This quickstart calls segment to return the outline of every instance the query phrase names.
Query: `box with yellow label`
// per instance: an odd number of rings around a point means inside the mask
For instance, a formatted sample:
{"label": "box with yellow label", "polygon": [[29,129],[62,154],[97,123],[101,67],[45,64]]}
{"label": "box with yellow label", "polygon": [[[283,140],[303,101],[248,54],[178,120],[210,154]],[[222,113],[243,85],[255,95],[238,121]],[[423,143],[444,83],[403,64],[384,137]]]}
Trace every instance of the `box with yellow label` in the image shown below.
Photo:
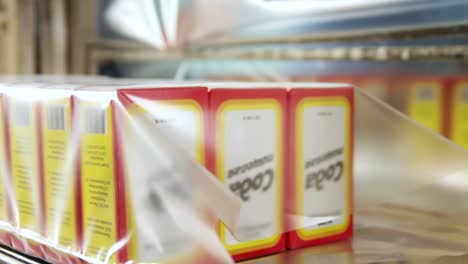
{"label": "box with yellow label", "polygon": [[97,91],[99,87],[90,87],[75,91],[71,101],[78,120],[79,140],[79,164],[80,178],[78,183],[80,190],[82,209],[81,219],[77,220],[82,226],[82,253],[88,257],[95,258],[101,261],[108,260],[112,263],[120,262],[120,258],[125,258],[125,250],[120,250],[117,254],[111,250],[116,243],[123,238],[123,233],[120,227],[120,223],[125,213],[125,205],[120,203],[119,196],[124,193],[121,189],[123,180],[123,172],[119,152],[119,147],[116,143],[118,135],[117,122],[118,108],[116,104],[116,92],[111,89],[107,91]]}
{"label": "box with yellow label", "polygon": [[245,220],[238,223],[236,232],[238,237],[243,237],[242,241],[238,241],[227,229],[223,224],[219,225],[219,235],[222,242],[236,260],[253,258],[282,251],[285,249],[284,221],[283,217],[284,197],[283,187],[285,171],[285,126],[287,95],[286,88],[256,85],[239,85],[238,87],[234,84],[227,87],[219,86],[211,88],[209,92],[210,108],[210,130],[212,135],[209,152],[211,163],[209,168],[230,190],[241,198],[246,208],[250,208],[252,213]]}
{"label": "box with yellow label", "polygon": [[[45,99],[40,102],[40,107],[42,146],[44,184],[45,202],[44,200],[45,223],[45,236],[51,243],[77,251],[79,251],[81,242],[81,228],[80,224],[81,206],[81,200],[79,195],[78,172],[78,166],[77,162],[79,155],[79,134],[73,121],[73,108],[71,100],[71,95],[70,86],[52,85],[41,91],[45,95]],[[58,262],[66,256],[58,253],[50,248],[44,247],[44,256],[47,261],[54,262]]]}
{"label": "box with yellow label", "polygon": [[403,80],[404,85],[403,86],[406,104],[406,112],[408,116],[424,126],[440,134],[446,134],[446,120],[445,115],[446,97],[447,91],[445,83],[442,78],[419,77],[412,77],[407,79]]}
{"label": "box with yellow label", "polygon": [[452,81],[450,95],[450,106],[449,110],[450,114],[450,138],[456,143],[460,145],[465,148],[468,148],[468,79],[460,78],[456,78]]}
{"label": "box with yellow label", "polygon": [[289,168],[286,184],[287,188],[286,197],[287,210],[289,215],[296,216],[296,219],[288,218],[288,225],[291,230],[288,234],[287,247],[292,249],[320,244],[350,237],[352,233],[352,200],[353,144],[353,100],[354,90],[352,86],[342,85],[326,86],[322,84],[304,84],[303,86],[290,88],[288,96],[288,146]]}
{"label": "box with yellow label", "polygon": [[[158,192],[151,188],[152,184],[160,186],[169,186],[177,184],[177,188],[190,188],[190,184],[182,187],[175,177],[176,169],[168,172],[162,164],[157,166],[160,170],[150,169],[150,164],[139,173],[138,182],[134,182],[138,167],[125,175],[134,175],[126,181],[127,231],[132,234],[129,244],[129,259],[139,262],[150,262],[156,260],[163,260],[173,264],[189,260],[193,261],[197,258],[195,248],[198,244],[193,241],[187,241],[186,237],[177,230],[181,230],[176,224],[160,201]],[[159,86],[137,87],[118,90],[118,97],[132,118],[146,118],[150,123],[152,127],[164,135],[170,134],[184,151],[201,164],[205,165],[206,161],[205,146],[205,141],[207,130],[206,114],[208,105],[208,91],[207,87],[184,85]],[[152,225],[151,230],[156,230],[158,237],[158,247],[150,230],[148,231],[148,218],[152,219]],[[138,148],[139,139],[131,139],[132,147]],[[157,163],[159,159],[155,157],[147,162]],[[146,162],[141,157],[138,161],[142,163]],[[141,142],[147,145],[152,142]],[[131,133],[126,133],[127,139]]]}
{"label": "box with yellow label", "polygon": [[6,158],[9,156],[6,151],[7,149],[6,139],[8,125],[5,121],[4,100],[5,95],[0,92],[0,218],[1,226],[5,229],[0,230],[0,243],[4,245],[10,246],[10,237],[6,231],[8,229],[12,228],[13,224],[12,222],[11,209],[7,195],[6,187],[7,189],[8,187],[6,184],[5,177],[7,177],[8,160],[10,160]]}
{"label": "box with yellow label", "polygon": [[[25,230],[37,237],[43,234],[44,228],[44,201],[42,165],[42,154],[40,150],[41,134],[40,136],[41,127],[39,105],[38,97],[35,93],[37,88],[44,85],[31,83],[32,84],[19,84],[10,86],[6,100],[6,105],[8,124],[8,139],[10,163],[9,166],[11,178],[12,188],[15,197],[11,199],[13,212],[18,218],[14,220],[17,226],[21,230]],[[16,239],[12,237],[12,246],[28,254],[42,257],[42,250],[38,243],[29,239]]]}

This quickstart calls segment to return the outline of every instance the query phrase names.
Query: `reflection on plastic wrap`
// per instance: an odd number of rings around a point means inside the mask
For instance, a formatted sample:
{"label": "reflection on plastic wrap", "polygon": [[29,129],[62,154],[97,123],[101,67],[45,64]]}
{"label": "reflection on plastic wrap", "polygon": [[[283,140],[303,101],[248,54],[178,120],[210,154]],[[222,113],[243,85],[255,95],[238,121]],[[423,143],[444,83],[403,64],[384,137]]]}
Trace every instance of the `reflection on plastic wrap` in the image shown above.
{"label": "reflection on plastic wrap", "polygon": [[356,208],[355,237],[353,241],[353,251],[356,263],[367,263],[401,261],[408,263],[464,263],[468,249],[466,234],[468,210],[466,204],[461,202],[468,197],[467,173],[467,165],[468,156],[465,150],[394,110],[356,90],[356,133],[355,200]]}
{"label": "reflection on plastic wrap", "polygon": [[[175,142],[168,133],[156,128],[153,119],[144,115],[129,118],[128,127],[130,131],[125,134],[130,135],[126,144],[128,163],[128,180],[130,184],[131,206],[133,210],[130,214],[134,221],[132,225],[137,229],[132,232],[132,246],[139,247],[131,249],[136,255],[130,259],[146,262],[170,260],[175,257],[184,259],[193,263],[204,263],[210,255],[216,263],[230,263],[232,260],[219,242],[213,228],[215,224],[213,216],[209,214],[209,209],[216,211],[216,216],[224,218],[222,210],[228,208],[233,211],[238,207],[237,200],[227,201],[220,192],[221,188],[219,183],[200,165],[187,156],[181,148],[177,148]],[[236,222],[231,219],[225,219],[227,224]],[[147,166],[140,166],[142,161]],[[224,197],[231,197],[227,193]],[[228,217],[236,217],[235,214]]]}
{"label": "reflection on plastic wrap", "polygon": [[356,133],[355,140],[356,144],[355,155],[355,201],[357,210],[381,203],[388,203],[417,208],[449,215],[468,216],[468,204],[458,202],[468,198],[468,169],[467,164],[468,154],[465,150],[432,131],[411,120],[397,111],[371,98],[365,94],[356,90]]}
{"label": "reflection on plastic wrap", "polygon": [[[468,241],[464,233],[466,229],[465,223],[456,226],[443,221],[437,216],[421,212],[396,208],[373,208],[356,214],[355,235],[353,239],[313,247],[287,251],[280,254],[243,262],[247,264],[309,264],[313,263],[338,264],[403,263],[413,263],[417,264],[426,263],[437,264],[441,263],[452,264],[466,263],[468,259]],[[428,230],[438,230],[436,235],[432,236],[423,235]],[[457,234],[461,240],[455,243],[450,237]],[[406,225],[411,225],[411,227],[404,229]],[[450,217],[444,220],[450,221]]]}

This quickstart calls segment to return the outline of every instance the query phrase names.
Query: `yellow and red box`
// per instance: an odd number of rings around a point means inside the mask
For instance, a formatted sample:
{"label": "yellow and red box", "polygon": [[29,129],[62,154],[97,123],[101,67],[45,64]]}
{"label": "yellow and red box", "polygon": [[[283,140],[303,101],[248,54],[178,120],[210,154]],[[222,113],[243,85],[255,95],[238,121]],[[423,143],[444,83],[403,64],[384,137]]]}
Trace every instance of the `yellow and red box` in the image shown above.
{"label": "yellow and red box", "polygon": [[[9,153],[7,153],[7,149],[9,149],[8,140],[8,126],[7,117],[5,116],[6,112],[4,108],[5,103],[4,102],[5,95],[2,93],[0,93],[0,160],[1,164],[0,173],[0,220],[4,223],[5,227],[13,227],[12,210],[10,202],[11,197],[9,197],[7,190],[10,186],[6,180],[7,174],[9,170]],[[4,245],[10,246],[10,236],[6,230],[2,230],[0,233],[0,243]]]}
{"label": "yellow and red box", "polygon": [[[206,141],[208,130],[207,124],[208,100],[208,87],[187,84],[175,85],[162,85],[130,87],[118,90],[118,98],[125,108],[130,117],[138,118],[142,115],[148,118],[157,130],[170,134],[174,137],[181,148],[202,165],[206,165],[207,154]],[[164,217],[168,214],[164,208],[146,208],[140,203],[137,210],[131,205],[131,201],[135,201],[136,197],[144,196],[144,192],[150,191],[140,186],[132,189],[131,185],[127,185],[126,193],[127,209],[127,227],[132,236],[129,242],[129,259],[138,262],[149,262],[162,258],[170,262],[187,261],[187,257],[193,261],[198,258],[181,245],[187,241],[173,242],[178,240],[175,230],[170,234],[171,226],[178,230],[171,217]],[[161,232],[159,242],[168,254],[164,257],[153,240],[145,241],[152,238],[145,235],[149,232],[140,226],[148,219],[137,219],[142,211],[157,211],[158,216],[152,220],[155,225],[161,225],[169,232]],[[166,172],[165,177],[171,176]],[[126,136],[130,137],[131,131]],[[133,192],[139,192],[138,196]],[[133,184],[141,184],[133,182]]]}
{"label": "yellow and red box", "polygon": [[[42,89],[43,98],[40,103],[41,131],[41,150],[43,158],[44,191],[45,235],[49,242],[79,252],[81,244],[81,193],[79,179],[79,165],[77,161],[79,157],[79,136],[78,129],[73,111],[72,90],[79,86],[71,85],[49,85]],[[74,263],[78,261],[75,257],[43,245],[43,253],[46,260],[53,263],[68,262]]]}
{"label": "yellow and red box", "polygon": [[401,79],[400,92],[403,106],[403,110],[408,116],[422,125],[442,135],[447,135],[448,127],[448,114],[447,110],[448,106],[448,90],[447,79],[442,76],[406,76]]}
{"label": "yellow and red box", "polygon": [[465,148],[468,148],[468,78],[464,77],[456,76],[451,76],[449,80],[449,85],[450,89],[448,94],[449,100],[448,108],[449,116],[448,134],[450,139]]}
{"label": "yellow and red box", "polygon": [[286,137],[285,124],[287,109],[287,90],[283,87],[250,83],[252,84],[223,84],[210,87],[209,93],[210,109],[210,134],[212,141],[209,145],[209,163],[208,167],[219,179],[226,186],[243,200],[245,206],[255,211],[248,220],[237,224],[237,237],[250,238],[246,241],[238,242],[223,224],[219,224],[218,230],[221,241],[236,261],[249,259],[279,252],[285,250],[286,237],[284,231],[285,225],[283,216],[284,210],[284,184],[286,172]]}
{"label": "yellow and red box", "polygon": [[292,249],[316,245],[350,237],[353,231],[353,159],[354,117],[354,87],[345,85],[327,86],[323,84],[306,84],[299,86],[294,86],[289,89],[288,132],[288,146],[289,168],[287,181],[287,214],[296,218],[288,217],[288,229],[293,230],[288,233],[287,248]]}
{"label": "yellow and red box", "polygon": [[34,239],[12,235],[10,237],[12,247],[30,255],[42,258],[43,256],[42,248],[37,240],[44,232],[45,228],[44,223],[44,191],[43,158],[41,150],[41,123],[39,96],[36,89],[45,85],[42,83],[20,83],[12,84],[7,90],[4,102],[6,106],[6,123],[8,127],[7,137],[9,170],[12,192],[15,196],[10,199],[13,214],[19,218],[13,217],[14,226],[22,232],[26,231],[37,238]]}
{"label": "yellow and red box", "polygon": [[80,195],[82,208],[81,218],[76,220],[81,225],[82,235],[82,253],[86,256],[103,261],[107,258],[110,263],[117,263],[124,262],[128,259],[127,252],[125,248],[110,256],[106,256],[117,243],[126,237],[126,217],[124,175],[124,163],[121,150],[119,122],[123,114],[117,102],[116,87],[84,87],[73,93],[72,102],[74,114],[78,118],[77,125],[79,132],[79,146],[78,165],[79,174],[78,189],[81,190]]}

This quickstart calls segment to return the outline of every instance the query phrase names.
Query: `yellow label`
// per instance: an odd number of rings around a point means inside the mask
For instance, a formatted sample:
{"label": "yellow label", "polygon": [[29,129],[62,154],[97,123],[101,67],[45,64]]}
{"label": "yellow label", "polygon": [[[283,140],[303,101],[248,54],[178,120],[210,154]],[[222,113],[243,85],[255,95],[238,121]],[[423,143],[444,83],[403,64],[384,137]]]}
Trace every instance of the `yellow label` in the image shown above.
{"label": "yellow label", "polygon": [[[75,188],[75,163],[78,153],[78,144],[75,142],[70,142],[71,138],[71,111],[69,98],[61,100],[50,101],[42,105],[41,110],[42,119],[43,141],[45,204],[47,235],[48,238],[62,246],[76,248],[77,244],[76,221],[76,213],[75,202],[77,198]],[[70,148],[75,145],[75,149]]]}
{"label": "yellow label", "polygon": [[[231,254],[239,254],[272,247],[279,241],[283,228],[283,163],[282,131],[283,123],[281,106],[275,99],[242,99],[225,101],[216,112],[216,174],[222,182],[243,199],[244,203],[249,203],[249,208],[258,208],[260,217],[246,223],[238,223],[239,230],[250,230],[250,232],[258,232],[263,235],[247,242],[240,242],[234,239],[221,222],[219,226],[220,239]],[[239,186],[244,185],[244,183],[258,179],[255,183],[259,183],[261,178],[262,185],[253,187],[248,190],[240,190]],[[234,175],[234,171],[241,171],[235,169],[247,164],[258,164],[255,167],[238,174]]]}
{"label": "yellow label", "polygon": [[3,100],[2,96],[1,95],[0,98],[0,163],[1,161],[0,168],[0,221],[7,221],[8,217],[7,211],[8,211],[6,195],[5,190],[4,177],[6,177],[7,176],[3,174],[7,171],[6,170],[7,167],[5,153],[4,130],[5,129],[4,124]]}
{"label": "yellow label", "polygon": [[[115,188],[116,186],[114,156],[115,147],[113,142],[114,138],[113,127],[112,123],[113,111],[110,104],[104,106],[86,102],[81,102],[84,104],[80,108],[81,134],[81,178],[83,198],[83,213],[84,251],[87,256],[95,257],[103,261],[108,251],[117,241],[117,232],[116,197]],[[110,263],[116,263],[116,257],[115,254]]]}
{"label": "yellow label", "polygon": [[[348,228],[351,211],[351,178],[352,173],[350,148],[351,144],[350,106],[348,100],[344,97],[336,96],[332,97],[305,97],[299,103],[295,111],[296,129],[296,140],[295,144],[296,158],[295,164],[296,168],[296,197],[297,203],[296,214],[304,217],[294,224],[303,228],[296,230],[299,237],[304,240],[315,239],[342,233]],[[306,201],[323,201],[319,203],[311,203]],[[309,218],[313,220],[308,222]]]}
{"label": "yellow label", "polygon": [[[181,139],[180,146],[184,147],[187,152],[195,157],[200,164],[205,165],[205,152],[203,110],[197,101],[190,99],[175,99],[173,100],[155,100],[154,104],[142,106],[138,105],[133,105],[129,110],[130,114],[134,116],[142,114],[155,114],[154,119],[155,124],[160,129],[167,129],[167,133],[180,133],[177,138]],[[135,214],[133,213],[127,213],[127,221],[132,234],[131,240],[129,244],[129,257],[135,261],[149,261],[155,257],[152,254],[157,254],[156,250],[152,250],[143,246],[145,242],[140,240],[136,225]],[[192,257],[196,256],[192,254],[188,256],[177,254],[164,259],[163,263],[177,263],[187,261]],[[126,203],[129,212],[133,212],[132,201],[133,195],[128,187],[126,191],[127,196]],[[160,243],[164,247],[166,242],[162,237]],[[177,250],[165,248],[168,251],[177,252]],[[154,244],[154,241],[146,241],[146,243]],[[127,133],[131,134],[131,130]],[[155,210],[151,208],[147,210]]]}
{"label": "yellow label", "polygon": [[456,84],[453,94],[453,104],[451,112],[452,122],[451,137],[454,142],[468,149],[468,81],[464,81]]}
{"label": "yellow label", "polygon": [[36,232],[40,232],[40,221],[41,217],[39,180],[39,161],[37,119],[34,102],[18,101],[12,99],[9,103],[10,136],[11,144],[11,164],[13,189],[16,196],[16,203],[18,213],[19,227]]}
{"label": "yellow label", "polygon": [[418,122],[423,125],[441,134],[442,107],[441,92],[442,89],[441,84],[435,81],[428,81],[426,82],[420,82],[416,83],[409,87],[410,94],[409,101],[408,113],[410,117]]}

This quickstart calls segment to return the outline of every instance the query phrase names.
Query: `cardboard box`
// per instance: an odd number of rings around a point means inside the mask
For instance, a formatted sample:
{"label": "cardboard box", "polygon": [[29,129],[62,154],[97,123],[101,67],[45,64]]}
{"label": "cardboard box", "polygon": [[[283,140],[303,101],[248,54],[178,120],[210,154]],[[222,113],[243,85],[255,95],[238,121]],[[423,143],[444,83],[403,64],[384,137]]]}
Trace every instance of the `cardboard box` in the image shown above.
{"label": "cardboard box", "polygon": [[[122,183],[124,178],[121,157],[118,143],[118,135],[117,123],[119,112],[117,105],[116,92],[111,89],[100,91],[99,87],[88,87],[75,91],[72,103],[79,119],[80,146],[79,165],[80,175],[79,188],[81,188],[82,206],[82,216],[80,220],[82,225],[82,235],[83,241],[82,248],[84,255],[104,261],[108,252],[124,235],[124,231],[120,228],[125,225],[125,204],[121,203],[121,196],[125,195]],[[109,258],[110,263],[117,263],[126,258],[126,250],[121,250]]]}
{"label": "cardboard box", "polygon": [[424,126],[438,133],[446,135],[446,107],[447,93],[446,84],[443,78],[419,76],[410,77],[403,80],[403,87],[405,96],[404,100],[406,101],[406,112],[408,116]]}
{"label": "cardboard box", "polygon": [[[41,145],[41,125],[38,95],[36,88],[43,86],[44,84],[33,83],[11,84],[6,100],[6,104],[9,141],[9,152],[10,162],[9,167],[11,178],[12,189],[15,195],[12,206],[14,213],[19,219],[14,219],[16,226],[21,232],[25,231],[37,237],[44,234],[44,201],[42,160]],[[19,238],[12,235],[11,240],[12,246],[27,254],[39,257],[43,257],[42,250],[38,242],[24,237]]]}
{"label": "cardboard box", "polygon": [[[137,210],[141,213],[142,208],[132,208],[132,201],[137,200],[139,206],[144,206],[145,202],[137,197],[144,196],[144,188],[140,188],[137,196],[130,192],[125,174],[128,168],[123,153],[123,146],[120,134],[124,130],[126,114],[148,114],[150,110],[144,108],[156,106],[157,116],[154,122],[158,128],[163,129],[175,128],[176,133],[181,133],[178,142],[203,165],[206,159],[205,136],[207,132],[205,114],[208,105],[207,88],[197,87],[184,88],[180,87],[155,89],[148,87],[137,87],[119,90],[117,86],[100,86],[80,88],[73,100],[74,106],[78,112],[81,131],[81,159],[80,163],[83,212],[82,220],[83,228],[83,250],[87,256],[96,256],[98,249],[107,250],[116,243],[131,233],[131,240],[111,259],[123,262],[129,259],[146,260],[150,261],[156,257],[161,258],[160,252],[153,250],[148,250],[148,246],[154,246],[154,238],[143,228],[139,229],[132,210]],[[161,223],[164,219],[155,217],[153,221],[161,226],[161,231],[168,232],[168,237],[174,238],[174,233],[169,227],[173,222]],[[109,183],[106,188],[105,194],[108,199],[95,200],[101,198],[93,194],[96,188],[102,189],[103,182]],[[164,251],[171,255],[177,255],[177,248],[168,249],[169,244],[165,244]],[[117,93],[121,102],[127,109],[127,113],[123,113],[121,107],[117,101]],[[141,98],[146,104],[141,105],[133,98]],[[92,224],[98,222],[107,224],[101,226]],[[146,212],[153,212],[153,208],[146,208]],[[145,238],[150,239],[146,244]],[[96,160],[100,160],[97,165]]]}
{"label": "cardboard box", "polygon": [[[142,115],[153,121],[154,128],[164,133],[170,133],[181,147],[202,165],[206,165],[206,141],[207,125],[206,114],[208,110],[208,89],[201,86],[187,84],[168,86],[159,85],[122,89],[118,91],[119,99],[125,107],[131,117],[138,117]],[[158,194],[152,193],[152,189],[143,184],[149,181],[145,178],[139,182],[140,186],[126,184],[127,228],[132,235],[129,245],[129,259],[139,262],[150,262],[156,259],[165,259],[176,262],[184,260],[184,256],[191,253],[187,251],[192,241],[178,241],[178,228],[163,206],[158,206],[155,201],[147,199]],[[144,211],[151,215],[154,225],[159,225],[158,232],[159,242],[163,250],[157,248],[154,239],[151,235],[151,231],[144,227],[147,220],[143,216]],[[158,184],[169,184],[171,175],[169,171],[163,175],[164,182]],[[154,179],[158,179],[152,169],[147,169],[153,174],[144,174]],[[138,147],[138,139],[134,139],[132,144]],[[155,157],[152,162],[156,164],[159,160]],[[127,138],[132,136],[129,131]],[[133,171],[129,175],[137,172]],[[135,203],[130,201],[140,201]]]}
{"label": "cardboard box", "polygon": [[353,134],[354,128],[353,99],[354,89],[350,86],[336,85],[327,87],[323,84],[306,84],[299,87],[292,87],[289,91],[288,98],[289,102],[288,119],[288,147],[289,166],[286,195],[289,214],[298,215],[298,219],[292,219],[288,222],[290,229],[298,229],[288,233],[287,248],[292,249],[320,244],[352,236],[352,212]]}
{"label": "cardboard box", "polygon": [[468,79],[460,78],[454,78],[451,84],[449,111],[450,113],[450,122],[449,135],[452,140],[456,143],[464,147],[464,148],[468,148]]}
{"label": "cardboard box", "polygon": [[285,122],[287,107],[287,97],[286,88],[268,85],[262,88],[262,84],[235,84],[229,85],[220,83],[209,90],[211,138],[209,160],[214,162],[209,164],[209,168],[227,187],[241,198],[246,206],[256,211],[247,222],[239,222],[238,227],[238,235],[252,238],[248,242],[238,242],[223,225],[219,224],[219,233],[221,241],[232,255],[236,261],[253,258],[279,252],[285,250],[284,221],[283,217],[284,197],[283,185],[286,167],[285,158]]}
{"label": "cardboard box", "polygon": [[[9,198],[7,195],[7,188],[9,188],[8,182],[6,178],[8,174],[9,159],[8,158],[7,151],[8,147],[7,142],[7,136],[8,134],[5,114],[4,105],[5,94],[0,90],[0,219],[2,228],[9,229],[13,228],[12,213],[11,206],[9,202]],[[0,233],[0,243],[4,245],[10,246],[10,237],[8,233],[2,230]]]}
{"label": "cardboard box", "polygon": [[[71,90],[78,86],[62,85],[51,85],[41,91],[47,97],[40,102],[41,128],[42,141],[41,148],[43,159],[43,166],[45,202],[44,206],[45,218],[45,236],[50,242],[79,252],[81,244],[81,194],[78,169],[79,151],[79,134],[74,120]],[[45,259],[53,263],[59,263],[72,257],[44,245],[43,249]]]}

